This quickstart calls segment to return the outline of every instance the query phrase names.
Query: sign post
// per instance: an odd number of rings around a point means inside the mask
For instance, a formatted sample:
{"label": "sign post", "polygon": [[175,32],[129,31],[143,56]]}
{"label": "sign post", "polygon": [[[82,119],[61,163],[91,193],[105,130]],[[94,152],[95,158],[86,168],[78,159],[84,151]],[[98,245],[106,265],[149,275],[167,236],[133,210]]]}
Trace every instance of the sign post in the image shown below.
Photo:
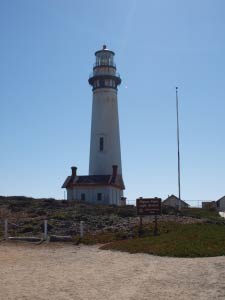
{"label": "sign post", "polygon": [[140,226],[139,231],[141,234],[142,230],[142,216],[149,215],[153,215],[155,216],[154,225],[154,236],[158,235],[158,230],[157,215],[160,215],[161,213],[161,198],[160,198],[154,197],[156,198],[138,198],[136,201],[137,213],[140,217]]}

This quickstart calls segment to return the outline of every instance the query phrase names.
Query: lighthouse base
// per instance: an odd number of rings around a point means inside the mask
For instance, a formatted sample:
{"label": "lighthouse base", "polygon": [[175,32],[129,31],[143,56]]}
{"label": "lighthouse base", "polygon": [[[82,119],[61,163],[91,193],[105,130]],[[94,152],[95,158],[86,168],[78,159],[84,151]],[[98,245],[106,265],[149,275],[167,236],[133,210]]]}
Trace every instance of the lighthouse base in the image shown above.
{"label": "lighthouse base", "polygon": [[72,166],[72,175],[67,177],[62,187],[62,188],[66,188],[67,192],[67,200],[73,200],[84,201],[97,204],[119,205],[124,205],[125,199],[123,196],[123,191],[125,188],[123,181],[122,175],[117,173],[117,166],[113,165],[112,174],[108,175],[94,175],[78,176],[76,172],[77,168]]}
{"label": "lighthouse base", "polygon": [[123,190],[118,189],[118,188],[107,186],[101,186],[97,187],[80,187],[68,188],[67,191],[67,200],[74,200],[83,201],[96,204],[115,205],[119,205],[117,206],[124,205],[124,203]]}

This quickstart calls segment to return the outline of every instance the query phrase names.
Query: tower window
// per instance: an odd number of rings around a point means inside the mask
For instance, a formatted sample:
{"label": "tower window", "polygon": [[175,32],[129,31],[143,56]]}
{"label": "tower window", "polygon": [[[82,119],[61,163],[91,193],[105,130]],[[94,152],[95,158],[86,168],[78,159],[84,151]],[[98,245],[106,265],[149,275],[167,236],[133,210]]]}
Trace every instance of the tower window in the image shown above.
{"label": "tower window", "polygon": [[99,151],[103,152],[104,148],[104,138],[102,137],[100,137],[99,142]]}
{"label": "tower window", "polygon": [[97,200],[100,201],[102,200],[102,193],[97,193]]}
{"label": "tower window", "polygon": [[81,201],[85,201],[85,193],[81,193]]}

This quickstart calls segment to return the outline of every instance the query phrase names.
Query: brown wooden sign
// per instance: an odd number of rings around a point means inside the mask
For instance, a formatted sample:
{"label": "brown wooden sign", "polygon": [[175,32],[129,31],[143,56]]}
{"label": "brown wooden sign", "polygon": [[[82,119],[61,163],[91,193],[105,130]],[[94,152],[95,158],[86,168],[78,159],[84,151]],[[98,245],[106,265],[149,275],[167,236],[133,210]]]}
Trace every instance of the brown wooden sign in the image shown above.
{"label": "brown wooden sign", "polygon": [[138,198],[140,199],[136,199],[137,214],[140,215],[160,215],[161,213],[161,198]]}

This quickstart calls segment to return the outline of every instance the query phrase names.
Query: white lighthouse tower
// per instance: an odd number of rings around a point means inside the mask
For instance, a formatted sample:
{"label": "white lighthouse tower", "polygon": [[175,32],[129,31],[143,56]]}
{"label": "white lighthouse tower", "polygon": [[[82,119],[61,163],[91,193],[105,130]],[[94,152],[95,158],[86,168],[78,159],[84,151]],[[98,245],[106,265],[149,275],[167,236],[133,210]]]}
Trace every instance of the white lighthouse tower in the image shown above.
{"label": "white lighthouse tower", "polygon": [[89,171],[89,175],[79,176],[76,167],[72,167],[72,175],[68,176],[62,187],[67,189],[67,200],[78,200],[97,203],[112,204],[120,205],[125,203],[125,199],[123,196],[124,185],[122,175],[119,124],[118,109],[117,92],[117,88],[121,81],[120,77],[116,71],[116,66],[114,63],[114,52],[110,50],[104,45],[103,48],[95,53],[96,61],[93,68],[93,72],[89,79],[89,83],[92,87],[93,92],[92,109],[91,137],[90,144]]}
{"label": "white lighthouse tower", "polygon": [[105,45],[104,45],[102,50],[100,50],[95,53],[96,59],[93,69],[92,76],[89,78],[89,82],[93,89],[92,117],[90,150],[89,175],[101,175],[110,174],[112,169],[112,165],[117,165],[118,169],[118,174],[122,175],[120,143],[118,109],[117,96],[117,86],[122,82],[119,76],[116,72],[116,67],[114,63],[114,52],[107,49]]}

